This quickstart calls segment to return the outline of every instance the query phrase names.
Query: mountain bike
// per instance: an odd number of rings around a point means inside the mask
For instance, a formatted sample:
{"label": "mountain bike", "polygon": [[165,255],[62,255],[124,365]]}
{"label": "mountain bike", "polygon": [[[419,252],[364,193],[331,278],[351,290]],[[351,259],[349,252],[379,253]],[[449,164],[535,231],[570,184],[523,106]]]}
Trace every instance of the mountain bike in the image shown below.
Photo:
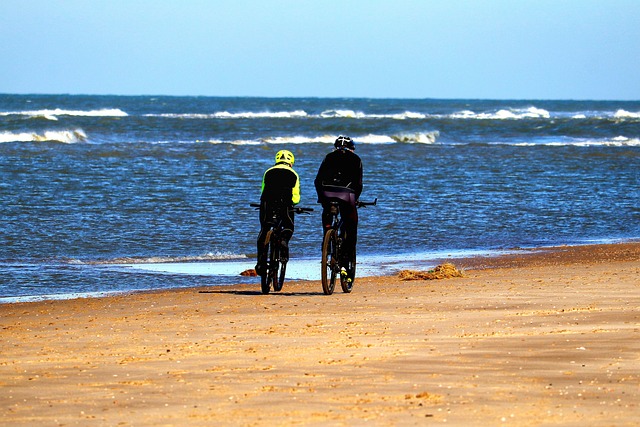
{"label": "mountain bike", "polygon": [[[288,259],[282,257],[283,250],[282,245],[282,234],[284,230],[280,216],[277,209],[274,209],[272,217],[269,221],[271,227],[266,236],[264,244],[267,257],[265,264],[265,270],[261,276],[261,290],[263,294],[269,294],[272,284],[274,292],[279,292],[283,287]],[[313,208],[294,207],[289,210],[296,214],[308,214],[313,211]],[[252,203],[250,206],[259,209],[261,205]]]}
{"label": "mountain bike", "polygon": [[[324,294],[329,295],[333,293],[338,275],[340,278],[340,282],[343,292],[348,293],[352,291],[353,284],[355,280],[356,262],[356,253],[351,254],[346,265],[341,265],[342,252],[343,250],[342,245],[347,234],[343,228],[343,220],[340,213],[339,203],[333,200],[330,204],[330,213],[332,217],[331,226],[325,233],[322,246],[321,279]],[[356,207],[373,206],[377,205],[377,198],[372,202],[356,202]]]}

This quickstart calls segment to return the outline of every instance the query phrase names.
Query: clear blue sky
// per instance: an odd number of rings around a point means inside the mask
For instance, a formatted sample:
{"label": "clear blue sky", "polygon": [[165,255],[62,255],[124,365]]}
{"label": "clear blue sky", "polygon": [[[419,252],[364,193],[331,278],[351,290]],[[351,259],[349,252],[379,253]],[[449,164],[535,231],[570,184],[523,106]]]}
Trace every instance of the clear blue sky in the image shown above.
{"label": "clear blue sky", "polygon": [[146,95],[287,96],[405,98],[580,99],[640,100],[640,0],[279,0],[0,0],[0,93],[48,93]]}

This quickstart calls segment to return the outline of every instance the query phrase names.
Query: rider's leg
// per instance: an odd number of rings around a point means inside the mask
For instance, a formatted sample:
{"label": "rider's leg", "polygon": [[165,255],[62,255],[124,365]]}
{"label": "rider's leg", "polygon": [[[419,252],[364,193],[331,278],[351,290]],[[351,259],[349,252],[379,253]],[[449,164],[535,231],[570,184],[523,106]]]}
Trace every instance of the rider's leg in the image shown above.
{"label": "rider's leg", "polygon": [[327,231],[331,226],[332,221],[332,217],[330,209],[331,205],[327,203],[326,202],[323,206],[322,217],[323,233]]}
{"label": "rider's leg", "polygon": [[287,262],[289,258],[289,242],[294,232],[295,227],[294,224],[294,213],[287,210],[282,215],[282,221],[283,231],[281,235],[281,252],[280,257],[282,262]]}
{"label": "rider's leg", "polygon": [[343,229],[345,237],[343,241],[343,261],[347,262],[355,258],[357,239],[358,215],[357,209],[354,202],[352,203],[341,203],[341,210],[343,217]]}
{"label": "rider's leg", "polygon": [[262,275],[266,268],[266,260],[267,252],[265,246],[265,242],[266,236],[271,227],[271,225],[266,221],[270,213],[266,203],[262,200],[259,214],[261,229],[257,241],[257,263],[255,268],[257,275]]}
{"label": "rider's leg", "polygon": [[255,267],[256,272],[259,276],[263,274],[266,267],[266,250],[264,246],[266,235],[271,227],[262,227],[258,236],[257,243],[257,263]]}

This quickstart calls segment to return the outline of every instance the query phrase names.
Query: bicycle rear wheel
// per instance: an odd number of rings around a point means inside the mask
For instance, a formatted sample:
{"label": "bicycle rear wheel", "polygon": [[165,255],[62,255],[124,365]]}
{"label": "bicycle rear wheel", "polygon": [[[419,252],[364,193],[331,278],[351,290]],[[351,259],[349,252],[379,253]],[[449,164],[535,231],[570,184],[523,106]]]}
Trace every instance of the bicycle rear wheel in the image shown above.
{"label": "bicycle rear wheel", "polygon": [[336,231],[333,229],[329,229],[325,234],[323,242],[322,255],[321,277],[324,294],[331,295],[334,291],[336,279],[337,262],[338,260],[337,255],[337,250]]}
{"label": "bicycle rear wheel", "polygon": [[286,262],[279,261],[279,267],[276,268],[275,271],[273,282],[274,292],[278,292],[282,290],[285,278],[286,268]]}
{"label": "bicycle rear wheel", "polygon": [[273,230],[269,230],[265,238],[265,250],[268,254],[268,258],[265,263],[265,270],[261,277],[261,290],[263,294],[267,294],[270,292],[271,284],[273,280],[272,267],[272,247],[270,244],[272,239]]}
{"label": "bicycle rear wheel", "polygon": [[277,258],[273,258],[270,260],[269,273],[268,271],[269,278],[268,280],[270,285],[272,285],[274,291],[278,291],[282,288],[278,286],[278,280],[279,262]]}
{"label": "bicycle rear wheel", "polygon": [[278,292],[282,289],[284,282],[286,270],[286,262],[282,262],[282,247],[278,236],[276,236],[271,243],[270,260],[270,274],[274,292]]}
{"label": "bicycle rear wheel", "polygon": [[347,272],[346,276],[341,274],[340,278],[341,280],[341,286],[344,293],[351,293],[355,279],[356,265],[356,260],[354,254],[352,258],[349,262],[347,266],[344,266]]}

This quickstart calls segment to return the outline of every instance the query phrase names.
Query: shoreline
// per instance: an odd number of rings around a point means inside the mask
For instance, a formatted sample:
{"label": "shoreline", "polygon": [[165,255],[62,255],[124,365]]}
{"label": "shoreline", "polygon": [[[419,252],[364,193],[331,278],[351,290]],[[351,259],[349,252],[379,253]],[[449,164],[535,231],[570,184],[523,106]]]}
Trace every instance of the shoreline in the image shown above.
{"label": "shoreline", "polygon": [[582,263],[601,263],[625,261],[640,261],[640,241],[634,240],[614,243],[552,246],[544,247],[511,249],[512,253],[486,257],[479,256],[460,259],[460,264],[463,268],[475,270],[489,268],[508,268],[556,265]]}
{"label": "shoreline", "polygon": [[281,292],[261,296],[259,283],[136,292],[113,296],[0,304],[2,333],[0,368],[2,419],[9,425],[212,425],[264,426],[271,425],[420,425],[424,423],[458,425],[637,425],[640,421],[640,375],[637,368],[640,345],[640,242],[520,250],[508,255],[447,260],[463,270],[465,277],[440,280],[401,281],[395,276],[357,278],[352,294],[323,295],[319,281],[288,281]]}
{"label": "shoreline", "polygon": [[[597,247],[605,247],[619,255],[625,246],[640,244],[636,239],[606,243],[550,246],[546,247],[516,248],[500,250],[475,251],[470,250],[458,251],[442,251],[438,253],[426,253],[395,255],[386,257],[372,256],[363,256],[358,265],[359,277],[392,277],[402,270],[430,269],[444,262],[458,264],[464,269],[479,269],[521,265],[528,260],[532,261],[539,257],[553,259],[565,253],[565,257],[572,253],[574,258],[579,254]],[[255,259],[244,260],[205,262],[174,262],[119,264],[114,265],[148,272],[177,274],[187,276],[193,276],[196,282],[200,276],[216,276],[221,283],[212,286],[219,287],[235,286],[249,283],[246,279],[239,283],[240,272],[253,268]],[[170,288],[131,289],[110,291],[77,292],[54,294],[9,296],[0,297],[0,307],[5,304],[86,298],[99,298],[143,292],[170,291],[174,289],[191,289],[199,285]],[[319,280],[319,272],[315,270],[317,260],[299,259],[294,258],[287,271],[287,282]],[[612,253],[599,255],[612,259]]]}

